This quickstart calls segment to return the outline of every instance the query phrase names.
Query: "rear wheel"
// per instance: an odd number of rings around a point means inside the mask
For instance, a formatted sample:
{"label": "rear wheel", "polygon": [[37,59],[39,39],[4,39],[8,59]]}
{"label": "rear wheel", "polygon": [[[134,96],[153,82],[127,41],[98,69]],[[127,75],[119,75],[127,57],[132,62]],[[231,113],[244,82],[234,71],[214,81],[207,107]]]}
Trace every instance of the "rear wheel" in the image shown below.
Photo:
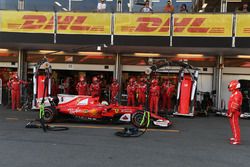
{"label": "rear wheel", "polygon": [[57,115],[57,111],[56,108],[55,108],[51,106],[49,107],[45,107],[44,110],[44,119],[45,123],[50,123],[54,121],[55,121]]}
{"label": "rear wheel", "polygon": [[145,128],[147,125],[148,117],[146,113],[145,116],[143,111],[139,111],[133,114],[132,115],[132,123],[135,127],[140,128]]}

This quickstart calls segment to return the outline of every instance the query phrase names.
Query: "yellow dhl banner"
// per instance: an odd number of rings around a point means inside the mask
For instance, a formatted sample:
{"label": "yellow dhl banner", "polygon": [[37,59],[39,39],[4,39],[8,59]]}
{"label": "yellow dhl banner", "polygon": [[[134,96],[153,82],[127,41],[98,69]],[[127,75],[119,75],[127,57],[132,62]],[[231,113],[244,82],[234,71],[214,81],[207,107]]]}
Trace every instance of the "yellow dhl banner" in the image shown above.
{"label": "yellow dhl banner", "polygon": [[0,26],[1,31],[8,32],[16,32],[35,33],[53,33],[53,13],[49,12],[27,12],[9,11],[1,11],[0,14],[1,19]]}
{"label": "yellow dhl banner", "polygon": [[[111,34],[111,14],[95,13],[57,13],[57,33],[64,34],[98,34],[102,35],[107,34]],[[6,11],[0,12],[1,22],[1,31],[10,32],[16,32],[37,33],[54,33],[54,14],[50,12],[28,12]]]}
{"label": "yellow dhl banner", "polygon": [[242,14],[237,14],[236,17],[236,37],[250,37],[250,24],[249,20],[250,18],[250,14],[245,14],[246,13]]}
{"label": "yellow dhl banner", "polygon": [[59,13],[58,16],[58,33],[63,34],[83,34],[102,35],[110,35],[111,33],[111,14],[105,13]]}
{"label": "yellow dhl banner", "polygon": [[170,14],[148,14],[142,13],[144,14],[116,14],[115,17],[115,23],[114,34],[117,35],[132,35],[151,36],[169,36],[170,34],[170,30],[169,32],[170,26]]}
{"label": "yellow dhl banner", "polygon": [[188,36],[207,37],[228,37],[232,36],[232,14],[174,14],[174,21],[173,36]]}

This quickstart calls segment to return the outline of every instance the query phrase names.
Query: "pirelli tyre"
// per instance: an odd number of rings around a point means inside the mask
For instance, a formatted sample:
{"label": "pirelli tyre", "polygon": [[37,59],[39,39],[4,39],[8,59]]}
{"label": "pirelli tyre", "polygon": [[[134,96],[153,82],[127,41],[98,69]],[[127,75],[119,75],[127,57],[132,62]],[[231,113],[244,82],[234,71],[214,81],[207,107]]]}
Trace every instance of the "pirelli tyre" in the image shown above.
{"label": "pirelli tyre", "polygon": [[51,106],[47,107],[45,107],[44,110],[44,119],[45,123],[50,123],[54,121],[55,121],[57,115],[57,111],[55,107]]}
{"label": "pirelli tyre", "polygon": [[132,113],[132,117],[131,121],[134,126],[138,128],[145,128],[147,126],[148,122],[148,117],[146,113],[145,115],[143,111],[139,111],[135,112],[133,115]]}

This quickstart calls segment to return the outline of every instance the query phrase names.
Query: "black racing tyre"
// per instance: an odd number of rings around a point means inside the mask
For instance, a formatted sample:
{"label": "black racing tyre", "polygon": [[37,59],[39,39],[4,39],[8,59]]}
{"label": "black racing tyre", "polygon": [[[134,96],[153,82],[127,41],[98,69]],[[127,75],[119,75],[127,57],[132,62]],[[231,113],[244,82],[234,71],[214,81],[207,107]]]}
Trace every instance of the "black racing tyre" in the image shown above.
{"label": "black racing tyre", "polygon": [[138,111],[133,114],[132,115],[132,120],[131,122],[135,127],[140,128],[145,128],[147,125],[148,117],[147,119],[147,114],[145,115],[144,122],[142,122],[143,120],[144,112],[142,111]]}
{"label": "black racing tyre", "polygon": [[49,123],[53,122],[56,118],[57,114],[57,111],[55,107],[49,106],[50,107],[45,107],[44,110],[44,119],[45,123]]}

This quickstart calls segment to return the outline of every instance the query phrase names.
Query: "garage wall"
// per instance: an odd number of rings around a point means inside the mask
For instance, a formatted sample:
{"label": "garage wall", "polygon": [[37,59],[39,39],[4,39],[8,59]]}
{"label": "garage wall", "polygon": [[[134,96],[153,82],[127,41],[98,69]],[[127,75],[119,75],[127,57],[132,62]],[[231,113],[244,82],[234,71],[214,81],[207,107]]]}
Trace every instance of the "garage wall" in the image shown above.
{"label": "garage wall", "polygon": [[250,69],[248,68],[241,68],[225,67],[223,70],[221,93],[221,97],[224,101],[225,100],[226,107],[227,109],[228,100],[231,93],[228,91],[227,86],[228,88],[228,84],[231,80],[235,80],[244,79],[250,80]]}
{"label": "garage wall", "polygon": [[198,91],[205,92],[210,92],[211,94],[213,87],[213,68],[209,67],[197,67],[200,69],[199,73],[198,84],[198,88],[197,86]]}
{"label": "garage wall", "polygon": [[213,75],[211,74],[201,74],[199,75],[198,84],[198,91],[205,92],[210,92],[211,94],[212,89],[213,79]]}
{"label": "garage wall", "polygon": [[0,67],[4,67],[17,68],[17,66],[18,64],[14,62],[0,62]]}

